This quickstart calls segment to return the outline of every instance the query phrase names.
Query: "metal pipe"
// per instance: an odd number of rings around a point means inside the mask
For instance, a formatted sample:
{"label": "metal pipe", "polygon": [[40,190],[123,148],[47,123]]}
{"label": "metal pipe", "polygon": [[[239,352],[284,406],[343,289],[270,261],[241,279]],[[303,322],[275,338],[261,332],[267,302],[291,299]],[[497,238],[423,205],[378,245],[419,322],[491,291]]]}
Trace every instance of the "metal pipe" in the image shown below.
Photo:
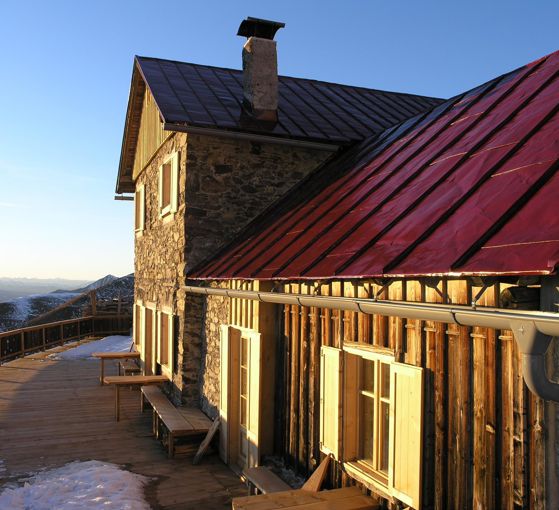
{"label": "metal pipe", "polygon": [[329,152],[336,152],[339,148],[339,144],[320,142],[315,142],[282,137],[237,131],[230,131],[214,128],[197,127],[188,125],[169,123],[164,123],[163,129],[166,131],[180,132],[184,132],[188,134],[195,134],[242,140],[246,140],[258,143],[270,143],[278,145],[285,145]]}
{"label": "metal pipe", "polygon": [[559,336],[559,313],[532,311],[522,311],[494,308],[473,308],[462,305],[450,305],[368,299],[328,296],[318,296],[299,294],[237,290],[192,286],[185,286],[184,290],[188,293],[221,296],[231,298],[247,299],[276,304],[286,304],[343,310],[421,320],[427,320],[464,326],[474,326],[512,330],[522,355],[522,367],[524,380],[531,391],[543,399],[559,402],[559,384],[548,379],[545,370],[545,356],[551,342],[551,336]]}

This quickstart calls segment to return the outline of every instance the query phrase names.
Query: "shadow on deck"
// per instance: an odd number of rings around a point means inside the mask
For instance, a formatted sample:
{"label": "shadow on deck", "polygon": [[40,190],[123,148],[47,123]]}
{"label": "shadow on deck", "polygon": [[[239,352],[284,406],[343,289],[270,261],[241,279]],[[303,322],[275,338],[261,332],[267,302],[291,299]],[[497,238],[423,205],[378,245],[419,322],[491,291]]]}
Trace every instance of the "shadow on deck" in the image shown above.
{"label": "shadow on deck", "polygon": [[231,507],[231,498],[246,494],[246,489],[235,474],[226,467],[215,454],[207,455],[198,466],[192,465],[192,454],[168,459],[164,447],[152,437],[150,412],[140,413],[138,391],[121,390],[121,421],[117,423],[114,418],[114,388],[98,385],[99,362],[94,360],[50,360],[42,353],[13,361],[0,366],[0,458],[4,463],[4,471],[0,471],[0,484],[17,480],[27,474],[46,468],[58,467],[72,461],[98,460],[124,466],[127,470],[150,477],[154,480],[146,489],[146,498],[153,509],[222,509]]}

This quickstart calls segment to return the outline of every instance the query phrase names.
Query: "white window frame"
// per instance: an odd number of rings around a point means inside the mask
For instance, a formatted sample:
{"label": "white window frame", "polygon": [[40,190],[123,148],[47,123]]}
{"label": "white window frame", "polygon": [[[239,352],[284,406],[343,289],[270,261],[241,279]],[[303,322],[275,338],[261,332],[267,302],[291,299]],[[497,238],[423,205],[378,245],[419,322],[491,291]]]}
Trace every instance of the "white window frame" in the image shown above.
{"label": "white window frame", "polygon": [[[158,192],[159,202],[159,217],[163,219],[172,218],[176,212],[178,207],[178,186],[179,164],[179,152],[174,152],[165,158],[162,165],[159,168]],[[170,184],[170,198],[168,204],[163,204],[163,167],[170,163],[171,167]]]}
{"label": "white window frame", "polygon": [[[138,237],[142,235],[145,229],[145,185],[141,185],[137,186],[135,193],[134,200],[134,217],[135,235]],[[137,209],[139,206],[139,215]],[[138,222],[138,215],[140,220]]]}
{"label": "white window frame", "polygon": [[[172,380],[173,374],[173,356],[174,348],[173,350],[174,326],[174,317],[172,307],[168,306],[161,306],[157,312],[157,342],[156,349],[157,347],[156,359],[161,368],[162,373]],[[167,339],[162,339],[161,335],[163,315],[167,315]],[[163,364],[161,357],[162,352],[161,349],[163,342],[167,342],[167,362]]]}
{"label": "white window frame", "polygon": [[[374,462],[376,466],[371,465],[358,456],[349,460],[344,451],[344,467],[348,473],[354,475],[358,478],[366,478],[368,483],[382,492],[388,491],[389,465],[386,472],[382,472],[379,468],[380,445],[383,438],[380,434],[380,411],[381,407],[380,394],[381,377],[380,372],[381,364],[387,365],[389,369],[389,380],[391,385],[392,377],[392,366],[396,360],[393,354],[388,354],[383,350],[378,350],[373,346],[344,344],[343,348],[345,365],[348,360],[346,356],[350,355],[359,358],[359,365],[357,372],[344,370],[343,385],[343,398],[344,402],[343,415],[344,424],[343,429],[343,445],[347,444],[349,440],[347,436],[351,433],[357,434],[357,441],[355,447],[359,452],[362,446],[363,434],[361,430],[361,411],[359,407],[361,389],[360,384],[361,359],[374,363],[374,379],[375,383],[374,392],[375,396],[374,417]],[[388,457],[390,456],[391,444],[390,446],[393,409],[394,404],[393,399],[392,388],[390,388],[388,400],[390,408],[390,414],[388,428],[383,434],[388,434]],[[350,400],[347,391],[357,391],[353,398],[357,400],[357,416],[348,417],[347,405]],[[357,379],[357,388],[350,388],[350,377]],[[352,418],[352,427],[347,427],[345,422]]]}

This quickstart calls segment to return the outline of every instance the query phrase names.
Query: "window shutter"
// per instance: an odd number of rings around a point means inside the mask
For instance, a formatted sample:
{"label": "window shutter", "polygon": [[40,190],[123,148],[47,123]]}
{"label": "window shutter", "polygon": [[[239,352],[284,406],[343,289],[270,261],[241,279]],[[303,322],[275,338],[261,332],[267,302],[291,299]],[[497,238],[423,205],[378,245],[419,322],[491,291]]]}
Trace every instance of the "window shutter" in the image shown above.
{"label": "window shutter", "polygon": [[258,466],[259,462],[260,416],[260,387],[261,335],[255,332],[242,333],[248,335],[250,341],[249,346],[248,395],[249,408],[248,411],[248,452],[247,467],[251,467]]}
{"label": "window shutter", "polygon": [[324,453],[331,454],[337,459],[339,459],[340,434],[340,407],[341,401],[340,397],[341,383],[341,350],[332,347],[321,346],[320,396],[320,448]]}
{"label": "window shutter", "polygon": [[344,355],[344,401],[343,426],[343,461],[353,461],[357,459],[359,454],[359,424],[360,420],[359,413],[359,391],[360,387],[359,374],[359,366],[361,358],[359,356],[345,352]]}
{"label": "window shutter", "polygon": [[167,313],[168,326],[167,330],[168,336],[165,340],[167,343],[167,364],[169,373],[172,380],[173,368],[173,363],[174,341],[174,316],[171,311],[168,315]]}
{"label": "window shutter", "polygon": [[391,416],[389,466],[389,486],[393,495],[402,502],[416,509],[420,508],[422,476],[423,408],[423,368],[395,362],[391,364]]}
{"label": "window shutter", "polygon": [[229,327],[221,324],[220,329],[220,407],[219,411],[220,415],[220,430],[219,455],[223,462],[227,464],[229,460],[228,449],[229,440],[228,436],[229,426],[228,428],[229,398],[229,362],[230,354]]}
{"label": "window shutter", "polygon": [[178,190],[179,162],[179,153],[177,152],[173,155],[171,169],[171,212],[176,212],[178,207]]}

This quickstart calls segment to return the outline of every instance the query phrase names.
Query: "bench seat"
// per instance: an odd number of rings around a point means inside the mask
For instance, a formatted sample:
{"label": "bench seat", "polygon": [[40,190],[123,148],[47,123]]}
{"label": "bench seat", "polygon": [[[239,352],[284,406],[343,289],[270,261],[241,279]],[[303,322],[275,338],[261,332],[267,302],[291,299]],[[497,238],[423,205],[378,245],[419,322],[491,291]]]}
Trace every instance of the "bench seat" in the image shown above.
{"label": "bench seat", "polygon": [[266,466],[259,466],[257,467],[252,467],[244,470],[243,473],[246,478],[249,489],[249,494],[252,494],[252,489],[253,487],[259,492],[264,494],[291,490],[291,487]]}
{"label": "bench seat", "polygon": [[153,386],[143,386],[141,390],[143,398],[152,406],[153,412],[153,431],[157,438],[159,437],[159,424],[162,423],[167,430],[167,444],[169,457],[173,457],[175,448],[174,441],[176,438],[194,435],[199,435],[207,433],[211,426],[211,420],[204,415],[200,410],[196,408],[176,407],[170,402],[160,388]]}
{"label": "bench seat", "polygon": [[130,375],[137,374],[141,373],[141,369],[138,364],[131,360],[124,360],[119,362],[119,376],[121,372],[124,376]]}

